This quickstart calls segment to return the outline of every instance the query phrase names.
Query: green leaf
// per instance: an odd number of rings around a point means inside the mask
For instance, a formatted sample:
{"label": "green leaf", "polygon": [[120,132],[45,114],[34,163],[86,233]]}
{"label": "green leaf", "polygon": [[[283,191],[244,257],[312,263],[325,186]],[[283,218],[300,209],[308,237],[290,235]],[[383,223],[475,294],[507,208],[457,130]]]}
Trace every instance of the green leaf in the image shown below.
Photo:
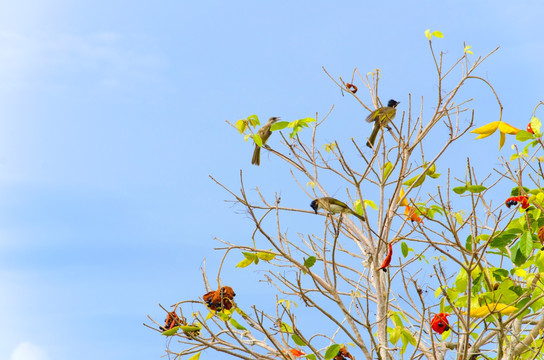
{"label": "green leaf", "polygon": [[199,360],[201,352],[199,352],[195,354],[188,359],[189,360]]}
{"label": "green leaf", "polygon": [[457,276],[455,281],[456,285],[456,290],[461,293],[463,293],[466,291],[468,283],[468,275],[465,270],[461,268],[458,275]]}
{"label": "green leaf", "polygon": [[262,147],[263,144],[262,139],[258,134],[254,134],[253,137],[253,139],[256,145],[260,147]]}
{"label": "green leaf", "polygon": [[[406,339],[412,346],[415,346],[417,343],[416,339],[414,337],[411,332],[407,329],[403,329],[402,331],[402,335],[401,336]],[[403,340],[404,343],[404,339]]]}
{"label": "green leaf", "polygon": [[515,239],[519,236],[518,234],[519,232],[515,230],[508,230],[501,233],[490,241],[490,247],[495,248],[500,248],[504,247],[508,245]]}
{"label": "green leaf", "polygon": [[301,129],[303,127],[298,126],[294,128],[293,129],[293,130],[289,135],[290,138],[294,138]]}
{"label": "green leaf", "polygon": [[498,281],[500,281],[505,278],[508,277],[509,273],[508,270],[499,268],[492,271],[494,278]]}
{"label": "green leaf", "polygon": [[199,331],[201,328],[199,326],[191,325],[182,325],[184,326],[179,326],[180,329],[185,332],[192,332]]}
{"label": "green leaf", "polygon": [[391,316],[391,318],[397,327],[404,327],[401,318],[398,313],[392,313]]}
{"label": "green leaf", "polygon": [[176,334],[180,328],[180,326],[176,326],[172,328],[163,332],[162,333],[161,335],[167,336],[171,336]]}
{"label": "green leaf", "polygon": [[317,359],[315,355],[316,354],[309,354],[305,356],[307,359],[311,360],[315,360]]}
{"label": "green leaf", "polygon": [[384,171],[383,175],[384,181],[386,181],[390,174],[393,168],[393,164],[391,162],[387,162],[384,167]]}
{"label": "green leaf", "polygon": [[337,355],[340,350],[341,346],[338,344],[332,344],[327,350],[324,357],[328,360],[331,359],[333,359]]}
{"label": "green leaf", "polygon": [[315,256],[311,256],[304,260],[304,266],[307,268],[311,268],[315,264],[317,259],[316,258]]}
{"label": "green leaf", "polygon": [[467,188],[468,191],[472,193],[479,193],[487,189],[487,187],[480,185],[469,185]]}
{"label": "green leaf", "polygon": [[459,195],[464,193],[468,188],[467,186],[461,186],[463,187],[459,186],[461,187],[455,187],[451,190],[454,192]]}
{"label": "green leaf", "polygon": [[239,262],[235,267],[238,268],[244,268],[248,266],[253,263],[253,260],[248,259],[246,258]]}
{"label": "green leaf", "polygon": [[281,130],[287,128],[289,122],[285,121],[280,121],[275,123],[271,126],[270,131],[274,132],[275,131]]}
{"label": "green leaf", "polygon": [[364,211],[360,200],[358,198],[353,204],[354,211],[359,214],[362,215],[364,214]]}
{"label": "green leaf", "polygon": [[465,248],[470,251],[472,251],[472,244],[473,240],[472,235],[469,235],[466,240],[465,244]]}
{"label": "green leaf", "polygon": [[293,330],[291,326],[283,322],[281,322],[280,331],[286,333],[293,333]]}
{"label": "green leaf", "polygon": [[533,242],[531,233],[527,232],[524,232],[520,238],[519,245],[519,249],[521,252],[525,257],[529,257],[533,249]]}
{"label": "green leaf", "polygon": [[408,255],[409,250],[408,246],[405,242],[401,242],[401,250],[404,258],[406,258]]}
{"label": "green leaf", "polygon": [[255,253],[247,252],[242,252],[242,253],[246,259],[253,261],[254,261],[257,256]]}
{"label": "green leaf", "polygon": [[[422,175],[416,175],[416,176],[404,182],[403,185],[408,186],[412,186],[412,183],[414,188],[422,185],[425,179],[426,175],[420,176]],[[416,181],[417,179],[417,183]]]}
{"label": "green leaf", "polygon": [[260,123],[259,119],[257,115],[253,114],[248,117],[247,120],[252,127],[254,127],[258,125],[260,125]]}
{"label": "green leaf", "polygon": [[524,264],[527,258],[520,250],[519,247],[519,242],[518,242],[511,247],[511,259],[515,266],[520,266]]}
{"label": "green leaf", "polygon": [[263,252],[258,252],[256,255],[258,258],[264,261],[269,261],[274,259],[276,255],[276,254],[269,253]]}
{"label": "green leaf", "polygon": [[389,341],[393,344],[395,345],[398,341],[399,339],[403,328],[400,327],[390,328],[388,326],[387,330],[390,336],[389,337]]}
{"label": "green leaf", "polygon": [[294,334],[292,334],[291,337],[295,343],[296,344],[299,346],[306,346],[307,344],[303,341],[302,340],[298,335]]}
{"label": "green leaf", "polygon": [[[518,196],[522,195],[522,193],[519,187],[517,186],[511,189],[511,196]],[[530,189],[526,187],[524,187],[522,188],[524,193],[530,193]]]}
{"label": "green leaf", "polygon": [[229,322],[230,322],[232,326],[234,326],[236,329],[241,330],[247,330],[246,328],[237,322],[234,318],[230,318]]}
{"label": "green leaf", "polygon": [[226,321],[225,322],[229,320],[229,315],[226,314],[221,312],[217,312],[215,313],[222,321]]}
{"label": "green leaf", "polygon": [[540,273],[541,272],[544,272],[544,251],[539,251],[535,257],[535,264],[538,268]]}
{"label": "green leaf", "polygon": [[205,321],[208,320],[214,316],[216,312],[214,311],[210,311],[207,315],[205,319]]}
{"label": "green leaf", "polygon": [[529,132],[524,130],[521,130],[516,134],[515,139],[522,142],[529,140],[533,140],[535,138],[534,135]]}
{"label": "green leaf", "polygon": [[439,31],[436,31],[432,32],[432,35],[438,38],[442,38],[444,37],[442,33]]}
{"label": "green leaf", "polygon": [[451,327],[450,330],[446,331],[443,332],[441,336],[442,340],[445,341],[451,334]]}

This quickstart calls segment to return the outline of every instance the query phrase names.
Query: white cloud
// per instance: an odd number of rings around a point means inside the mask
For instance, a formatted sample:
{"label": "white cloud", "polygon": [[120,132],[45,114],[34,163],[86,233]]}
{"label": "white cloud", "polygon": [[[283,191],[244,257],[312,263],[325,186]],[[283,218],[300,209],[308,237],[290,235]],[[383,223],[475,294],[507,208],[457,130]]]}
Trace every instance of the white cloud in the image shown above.
{"label": "white cloud", "polygon": [[49,357],[46,351],[40,347],[29,342],[22,342],[15,348],[11,356],[10,360],[49,360]]}

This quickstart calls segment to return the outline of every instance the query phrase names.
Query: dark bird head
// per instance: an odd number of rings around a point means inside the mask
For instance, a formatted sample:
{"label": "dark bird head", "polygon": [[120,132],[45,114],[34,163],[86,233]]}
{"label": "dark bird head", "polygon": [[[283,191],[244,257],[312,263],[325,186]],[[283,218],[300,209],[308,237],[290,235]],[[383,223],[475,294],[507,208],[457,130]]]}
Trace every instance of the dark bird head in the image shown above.
{"label": "dark bird head", "polygon": [[315,212],[317,215],[318,207],[318,200],[316,199],[317,200],[313,200],[310,205],[311,207]]}
{"label": "dark bird head", "polygon": [[280,120],[282,118],[278,117],[272,117],[268,120],[270,123],[274,123]]}
{"label": "dark bird head", "polygon": [[392,99],[388,101],[388,105],[386,106],[391,107],[395,108],[400,102],[398,102],[396,101]]}

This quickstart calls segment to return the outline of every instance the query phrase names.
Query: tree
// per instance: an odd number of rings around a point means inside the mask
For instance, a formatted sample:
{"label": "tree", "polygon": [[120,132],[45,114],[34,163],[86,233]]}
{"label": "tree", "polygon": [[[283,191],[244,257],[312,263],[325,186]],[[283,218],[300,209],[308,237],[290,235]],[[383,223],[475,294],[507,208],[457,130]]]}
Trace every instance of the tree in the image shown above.
{"label": "tree", "polygon": [[[436,109],[430,116],[416,115],[411,97],[406,110],[390,123],[391,131],[382,128],[372,149],[365,149],[366,139],[354,138],[349,145],[335,141],[321,146],[318,135],[329,114],[322,119],[306,118],[272,125],[272,139],[281,140],[281,149],[265,145],[256,130],[261,121],[254,115],[232,124],[239,132],[283,161],[302,191],[312,200],[330,196],[329,188],[337,189],[340,181],[345,192],[334,194],[360,217],[325,207],[315,210],[322,218],[323,228],[312,233],[291,235],[283,228],[283,213],[294,213],[315,216],[310,208],[283,207],[277,194],[273,199],[259,191],[257,201],[249,198],[241,171],[239,191],[231,190],[217,181],[248,213],[254,227],[252,246],[224,242],[224,256],[240,256],[238,267],[258,266],[265,270],[264,279],[276,287],[275,311],[264,310],[257,305],[244,309],[236,305],[236,284],[222,284],[220,263],[216,285],[211,285],[203,268],[204,280],[207,292],[202,299],[181,301],[168,309],[165,323],[151,319],[156,324],[150,327],[180,343],[166,351],[178,358],[185,356],[197,359],[202,350],[210,349],[242,359],[351,359],[357,358],[389,360],[394,358],[427,359],[534,359],[542,357],[544,318],[544,285],[540,277],[544,269],[544,255],[538,244],[544,242],[543,191],[541,180],[544,176],[540,122],[535,115],[542,101],[535,107],[528,131],[520,130],[502,121],[502,105],[491,84],[477,74],[478,67],[493,53],[474,59],[469,45],[451,66],[446,67],[444,53],[435,54],[431,37],[442,37],[442,33],[426,31],[437,77]],[[461,91],[475,81],[485,84],[498,103],[498,120],[471,130],[483,139],[499,129],[501,148],[507,135],[515,135],[519,144],[529,141],[521,150],[517,147],[509,160],[502,159],[502,167],[480,181],[478,171],[467,158],[465,177],[461,180],[439,174],[437,163],[450,153],[453,145],[479,122]],[[370,112],[382,106],[378,93],[379,69],[363,77],[355,68],[350,83],[331,77],[335,84]],[[370,91],[372,106],[366,104],[354,83],[356,78]],[[188,303],[199,304],[203,310],[193,313],[187,321],[182,311]]]}

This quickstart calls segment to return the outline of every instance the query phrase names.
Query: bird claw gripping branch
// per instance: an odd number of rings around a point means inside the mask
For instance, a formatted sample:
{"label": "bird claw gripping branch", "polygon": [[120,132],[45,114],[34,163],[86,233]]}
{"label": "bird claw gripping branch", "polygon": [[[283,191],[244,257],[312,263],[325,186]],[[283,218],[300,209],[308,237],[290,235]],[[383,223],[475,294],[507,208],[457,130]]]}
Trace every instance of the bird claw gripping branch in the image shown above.
{"label": "bird claw gripping branch", "polygon": [[203,299],[210,310],[216,311],[229,310],[234,306],[233,297],[236,295],[231,287],[225,286],[215,291],[211,291],[203,295]]}

